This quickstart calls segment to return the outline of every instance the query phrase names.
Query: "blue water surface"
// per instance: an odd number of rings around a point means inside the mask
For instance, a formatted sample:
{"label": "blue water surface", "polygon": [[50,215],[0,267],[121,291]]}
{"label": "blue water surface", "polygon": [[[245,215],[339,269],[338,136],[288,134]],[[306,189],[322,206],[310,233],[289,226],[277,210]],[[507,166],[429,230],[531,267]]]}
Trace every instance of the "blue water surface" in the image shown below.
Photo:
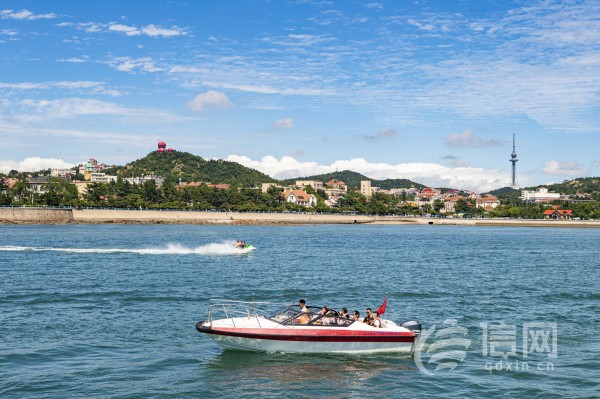
{"label": "blue water surface", "polygon": [[[599,397],[600,353],[599,332],[600,230],[590,229],[505,227],[328,225],[320,226],[84,225],[53,226],[0,226],[0,398],[55,398],[78,397],[119,398],[224,397],[253,398],[296,397],[300,398],[501,397]],[[303,297],[309,304],[360,310],[379,307],[387,293],[389,297],[385,317],[396,321],[414,319],[422,321],[425,336],[416,355],[307,355],[226,351],[194,329],[195,322],[206,318],[208,298],[267,301],[290,305]],[[238,238],[257,246],[253,253],[240,253],[230,249]]]}

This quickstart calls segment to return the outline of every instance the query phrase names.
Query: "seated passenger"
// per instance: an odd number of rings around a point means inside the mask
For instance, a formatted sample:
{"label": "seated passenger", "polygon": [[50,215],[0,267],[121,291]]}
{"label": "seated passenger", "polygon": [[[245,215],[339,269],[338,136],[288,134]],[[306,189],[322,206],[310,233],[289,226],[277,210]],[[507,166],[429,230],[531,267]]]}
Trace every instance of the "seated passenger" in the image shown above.
{"label": "seated passenger", "polygon": [[362,322],[362,318],[361,320],[359,311],[355,310],[353,313],[352,320]]}
{"label": "seated passenger", "polygon": [[378,328],[382,328],[382,321],[379,316],[378,312],[373,312],[372,326]]}
{"label": "seated passenger", "polygon": [[343,307],[341,312],[339,316],[344,318],[349,319],[350,317],[350,316],[348,312],[347,308]]}
{"label": "seated passenger", "polygon": [[305,300],[300,298],[299,302],[299,306],[301,314],[299,317],[299,322],[302,324],[307,324],[310,320],[310,316],[308,315],[309,311],[305,304]]}
{"label": "seated passenger", "polygon": [[332,317],[324,317],[327,316],[331,316],[335,315],[333,310],[330,309],[326,306],[324,306],[319,313],[319,315],[323,315],[324,316],[319,319],[320,324],[324,325],[328,325],[332,324]]}
{"label": "seated passenger", "polygon": [[367,308],[366,311],[366,315],[364,319],[363,320],[364,323],[371,325],[372,323],[372,315],[371,308]]}

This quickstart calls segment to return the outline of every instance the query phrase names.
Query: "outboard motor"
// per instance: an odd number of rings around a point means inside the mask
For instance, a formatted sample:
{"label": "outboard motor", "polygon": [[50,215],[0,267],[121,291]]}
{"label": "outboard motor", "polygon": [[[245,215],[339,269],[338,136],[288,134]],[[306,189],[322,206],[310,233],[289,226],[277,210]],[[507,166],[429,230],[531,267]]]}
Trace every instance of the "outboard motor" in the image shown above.
{"label": "outboard motor", "polygon": [[418,336],[421,332],[421,323],[417,321],[411,320],[407,321],[402,321],[401,326],[406,328],[412,331]]}

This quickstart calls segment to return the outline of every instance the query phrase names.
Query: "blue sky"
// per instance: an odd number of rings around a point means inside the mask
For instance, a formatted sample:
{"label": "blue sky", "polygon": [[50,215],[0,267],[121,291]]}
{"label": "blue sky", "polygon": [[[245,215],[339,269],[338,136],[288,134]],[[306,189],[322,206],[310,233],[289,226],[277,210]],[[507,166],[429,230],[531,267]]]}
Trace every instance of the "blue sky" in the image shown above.
{"label": "blue sky", "polygon": [[350,169],[374,178],[408,178],[427,185],[487,191],[509,185],[512,132],[516,133],[518,181],[523,186],[558,182],[576,177],[600,176],[600,3],[596,1],[289,1],[186,1],[63,2],[0,1],[0,136],[6,149],[0,157],[0,171],[29,170],[75,164],[92,157],[109,164],[125,164],[155,149],[158,138],[170,147],[202,156],[236,161],[280,179]]}

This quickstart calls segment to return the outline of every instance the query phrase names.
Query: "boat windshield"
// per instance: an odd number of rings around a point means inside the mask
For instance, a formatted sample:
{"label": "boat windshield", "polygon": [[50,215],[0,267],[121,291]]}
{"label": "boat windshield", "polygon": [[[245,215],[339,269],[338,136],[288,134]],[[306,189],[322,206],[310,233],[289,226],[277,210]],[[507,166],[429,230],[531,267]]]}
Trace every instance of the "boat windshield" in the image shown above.
{"label": "boat windshield", "polygon": [[289,306],[284,308],[282,308],[268,316],[270,317],[269,318],[276,322],[283,324],[284,323],[288,320],[294,317],[294,315],[299,312],[298,311],[294,311],[293,306]]}
{"label": "boat windshield", "polygon": [[335,311],[325,315],[320,312],[322,307],[307,306],[308,312],[301,312],[298,305],[292,305],[277,311],[270,315],[269,318],[276,322],[286,325],[326,326],[346,327],[352,324],[354,320],[339,316],[339,314]]}

